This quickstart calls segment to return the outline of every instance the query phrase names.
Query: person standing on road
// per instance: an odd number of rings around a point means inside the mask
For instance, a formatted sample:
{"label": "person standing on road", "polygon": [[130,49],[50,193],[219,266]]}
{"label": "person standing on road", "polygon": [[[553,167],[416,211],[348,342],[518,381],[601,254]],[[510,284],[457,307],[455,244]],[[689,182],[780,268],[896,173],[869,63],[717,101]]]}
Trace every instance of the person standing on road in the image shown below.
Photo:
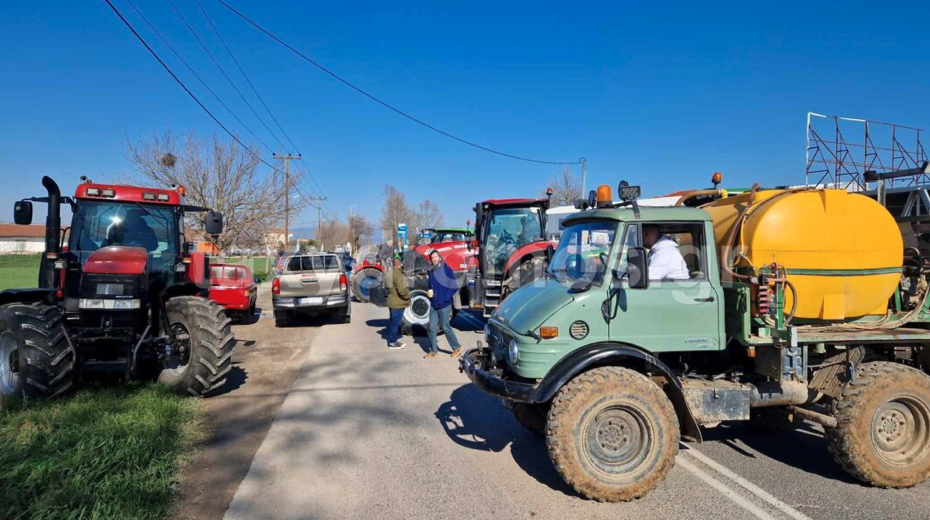
{"label": "person standing on road", "polygon": [[392,268],[387,276],[386,285],[388,289],[388,294],[387,303],[389,310],[388,343],[388,348],[392,350],[397,350],[405,348],[405,344],[399,341],[401,320],[405,310],[410,304],[411,298],[406,278],[404,274],[402,259],[395,257],[392,263]]}
{"label": "person standing on road", "polygon": [[457,288],[457,283],[453,271],[443,260],[439,252],[433,249],[429,257],[432,265],[428,275],[429,289],[428,293],[431,303],[429,326],[430,352],[426,353],[425,358],[435,358],[438,354],[438,346],[437,333],[440,325],[453,349],[452,357],[456,358],[462,354],[463,350],[450,324],[454,298]]}

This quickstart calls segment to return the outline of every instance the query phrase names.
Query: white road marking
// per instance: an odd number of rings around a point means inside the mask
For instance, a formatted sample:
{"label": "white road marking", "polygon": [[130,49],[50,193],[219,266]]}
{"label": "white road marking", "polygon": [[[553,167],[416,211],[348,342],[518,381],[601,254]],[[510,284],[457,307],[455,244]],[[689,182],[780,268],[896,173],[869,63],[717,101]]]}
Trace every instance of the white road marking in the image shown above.
{"label": "white road marking", "polygon": [[795,520],[812,520],[811,518],[780,500],[774,496],[705,455],[683,442],[680,443],[688,449],[682,452],[695,458],[715,471],[728,478],[757,497],[771,505]]}
{"label": "white road marking", "polygon": [[757,506],[745,498],[732,488],[721,482],[681,457],[679,457],[675,463],[688,471],[715,489],[735,503],[761,520],[777,520],[765,510]]}

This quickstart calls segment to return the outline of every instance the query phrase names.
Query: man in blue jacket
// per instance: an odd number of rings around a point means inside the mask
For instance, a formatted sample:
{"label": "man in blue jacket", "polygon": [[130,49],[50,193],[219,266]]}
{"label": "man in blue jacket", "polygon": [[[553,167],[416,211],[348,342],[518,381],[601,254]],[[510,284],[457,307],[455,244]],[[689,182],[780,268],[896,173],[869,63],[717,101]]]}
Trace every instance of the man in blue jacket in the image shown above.
{"label": "man in blue jacket", "polygon": [[453,350],[452,357],[458,357],[462,354],[463,350],[450,324],[454,297],[458,288],[453,271],[443,260],[438,251],[433,250],[430,254],[430,261],[432,265],[428,275],[429,290],[428,294],[431,304],[429,327],[430,350],[424,358],[435,358],[438,354],[438,343],[437,338],[438,326],[441,326]]}

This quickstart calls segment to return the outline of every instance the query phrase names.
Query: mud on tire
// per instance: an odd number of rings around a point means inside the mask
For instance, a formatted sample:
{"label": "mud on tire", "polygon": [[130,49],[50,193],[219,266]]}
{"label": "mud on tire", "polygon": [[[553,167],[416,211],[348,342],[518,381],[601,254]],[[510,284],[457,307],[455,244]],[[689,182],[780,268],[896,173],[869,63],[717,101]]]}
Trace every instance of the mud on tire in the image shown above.
{"label": "mud on tire", "polygon": [[601,501],[627,501],[641,497],[659,485],[673,466],[679,443],[679,425],[675,411],[667,396],[655,383],[635,371],[617,367],[602,367],[584,373],[574,378],[559,391],[552,404],[548,417],[546,440],[550,458],[560,476],[582,496]]}
{"label": "mud on tire", "polygon": [[170,299],[166,304],[168,321],[177,334],[180,334],[185,346],[185,354],[181,355],[177,366],[163,368],[158,377],[158,382],[173,389],[179,394],[201,396],[222,386],[226,380],[226,376],[232,367],[231,360],[235,342],[230,326],[231,321],[220,306],[214,302],[200,297],[184,296]]}
{"label": "mud on tire", "polygon": [[71,388],[74,380],[76,353],[67,336],[60,313],[56,307],[42,303],[24,304],[16,303],[0,306],[0,375],[0,396],[53,397],[59,396]]}
{"label": "mud on tire", "polygon": [[884,362],[870,362],[859,366],[855,377],[833,403],[832,410],[837,422],[836,428],[825,428],[825,437],[831,454],[844,470],[863,482],[881,487],[908,487],[921,483],[930,476],[930,377],[916,369],[896,363]]}

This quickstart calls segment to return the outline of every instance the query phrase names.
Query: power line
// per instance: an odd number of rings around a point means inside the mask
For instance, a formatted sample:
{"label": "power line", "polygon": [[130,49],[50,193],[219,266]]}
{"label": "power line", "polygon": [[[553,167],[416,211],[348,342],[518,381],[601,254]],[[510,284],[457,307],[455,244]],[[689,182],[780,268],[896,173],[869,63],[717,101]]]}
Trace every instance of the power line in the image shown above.
{"label": "power line", "polygon": [[403,117],[437,133],[466,145],[494,154],[512,159],[535,163],[558,165],[568,165],[581,164],[581,160],[569,162],[534,159],[507,153],[487,147],[465,139],[438,128],[399,109],[357,86],[345,79],[290,45],[239,11],[224,0],[215,0],[258,30],[328,75],[373,101]]}
{"label": "power line", "polygon": [[253,150],[243,142],[208,109],[171,69],[136,30],[132,25],[114,5],[110,0],[104,0],[104,1],[133,34],[137,39],[165,70],[187,94],[227,135],[261,162],[271,168],[273,171],[284,174],[284,172],[262,158],[258,153]]}
{"label": "power line", "polygon": [[126,0],[127,2],[138,15],[147,25],[160,39],[176,57],[201,84],[243,127],[260,143],[266,148],[271,149],[231,108],[227,105],[222,100],[194,70],[188,63],[137,7],[131,0]]}
{"label": "power line", "polygon": [[173,0],[167,0],[175,12],[219,70],[223,76],[242,100],[263,126],[280,146],[286,149],[287,147],[271,129],[245,97],[226,72],[222,66],[193,28]]}
{"label": "power line", "polygon": [[208,14],[199,0],[195,0],[196,4],[229,55],[255,95],[259,100],[281,133],[291,145],[297,153],[300,153],[293,141],[285,131],[248,76],[239,62],[236,58],[219,31],[216,25]]}

